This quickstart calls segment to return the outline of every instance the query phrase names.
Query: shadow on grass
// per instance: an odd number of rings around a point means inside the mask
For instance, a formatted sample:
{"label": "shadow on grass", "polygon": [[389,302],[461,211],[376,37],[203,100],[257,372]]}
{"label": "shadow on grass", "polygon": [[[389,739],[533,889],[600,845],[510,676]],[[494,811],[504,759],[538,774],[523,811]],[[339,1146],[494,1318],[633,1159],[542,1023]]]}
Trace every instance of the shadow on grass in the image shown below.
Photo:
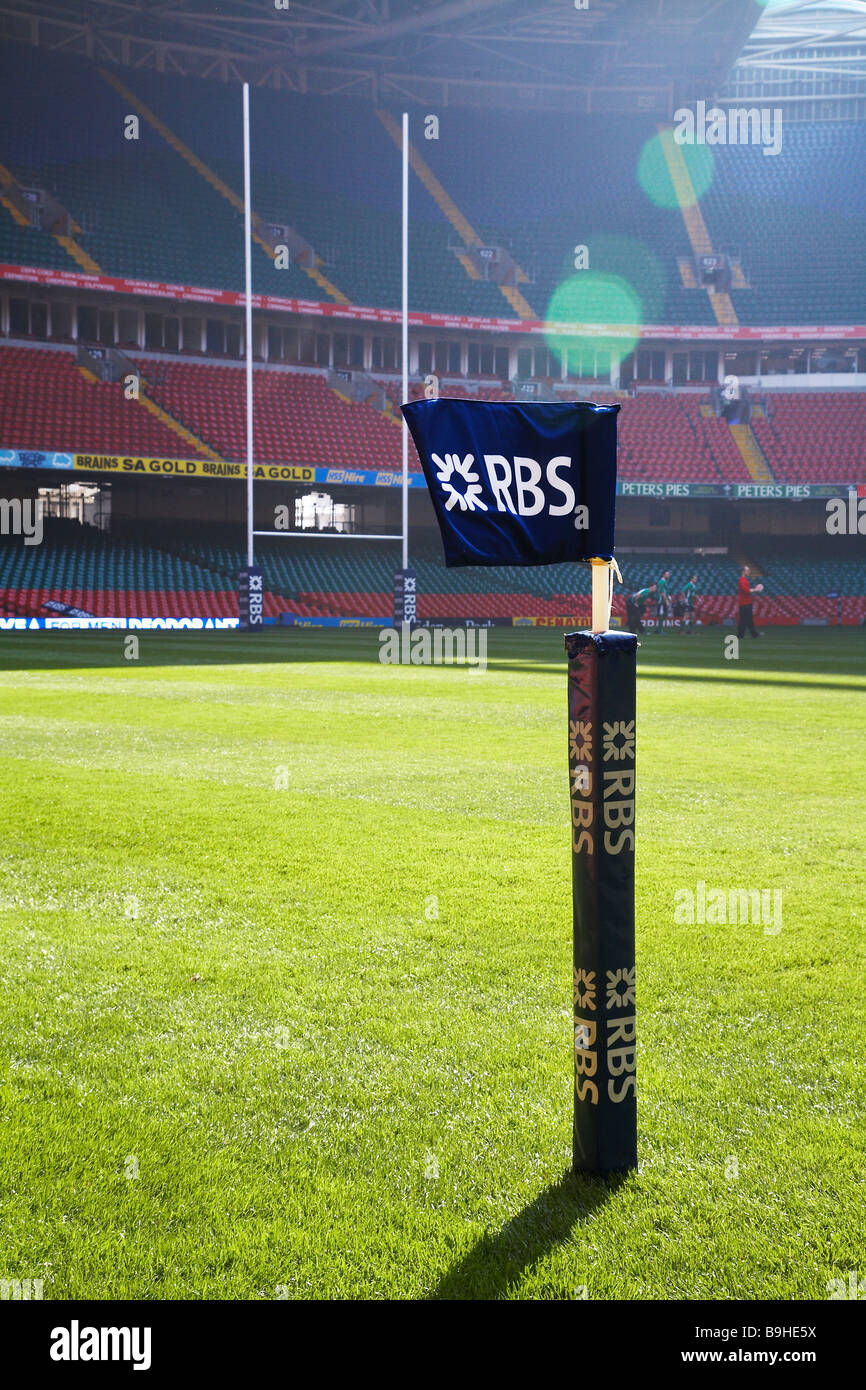
{"label": "shadow on grass", "polygon": [[[231,629],[177,631],[154,629],[0,631],[0,670],[70,670],[86,668],[199,667],[242,664],[259,665],[305,663],[359,663],[381,670],[379,628],[324,629],[271,626],[254,635]],[[499,642],[508,652],[498,660],[488,660],[490,668],[562,675],[567,667],[561,631],[557,634],[502,631],[490,642]],[[124,658],[125,640],[132,635],[139,638],[139,655],[134,661]],[[454,676],[465,675],[466,669],[461,663],[454,663]],[[432,668],[421,664],[404,668],[423,672]]]}
{"label": "shadow on grass", "polygon": [[500,1297],[528,1271],[541,1261],[557,1246],[562,1244],[601,1207],[613,1197],[628,1175],[616,1174],[602,1180],[580,1175],[567,1170],[560,1179],[542,1192],[498,1232],[485,1234],[461,1261],[446,1272],[428,1296],[429,1300],[494,1300]]}
{"label": "shadow on grass", "polygon": [[[0,632],[0,669],[38,671],[110,668],[130,671],[147,667],[193,667],[311,663],[357,663],[379,668],[379,630],[270,627],[261,634],[244,634],[234,630],[189,631],[133,630],[139,638],[138,660],[125,660],[125,638],[134,634],[127,630]],[[866,668],[866,628],[784,630],[784,637],[775,629],[765,641],[746,644],[739,661],[725,661],[722,643],[728,632],[719,627],[691,638],[675,635],[644,638],[638,653],[638,676],[652,680],[796,686],[862,689]],[[565,679],[564,627],[537,629],[488,629],[487,671],[507,674],[532,674]],[[466,679],[466,669],[458,664],[453,671],[454,679]],[[423,672],[431,668],[421,665],[404,668]]]}

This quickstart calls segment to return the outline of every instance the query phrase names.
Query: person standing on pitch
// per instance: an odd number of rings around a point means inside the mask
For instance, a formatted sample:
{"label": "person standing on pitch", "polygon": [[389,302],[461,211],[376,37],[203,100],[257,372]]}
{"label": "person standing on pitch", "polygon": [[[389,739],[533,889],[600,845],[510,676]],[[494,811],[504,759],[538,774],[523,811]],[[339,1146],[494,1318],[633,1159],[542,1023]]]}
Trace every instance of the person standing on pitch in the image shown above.
{"label": "person standing on pitch", "polygon": [[684,630],[690,632],[695,630],[697,592],[697,575],[695,572],[683,586],[683,597],[685,609]]}
{"label": "person standing on pitch", "polygon": [[684,628],[685,600],[682,593],[678,593],[671,596],[671,606],[673,623],[675,630],[682,632]]}
{"label": "person standing on pitch", "polygon": [[763,591],[763,584],[757,584],[752,588],[750,582],[750,569],[749,565],[743,565],[739,581],[737,597],[739,609],[738,638],[743,638],[748,630],[754,639],[762,635],[755,629],[753,613],[752,595]]}
{"label": "person standing on pitch", "polygon": [[661,633],[664,620],[670,616],[670,601],[668,585],[671,575],[670,569],[666,569],[656,584],[657,596],[657,634]]}
{"label": "person standing on pitch", "polygon": [[644,633],[643,618],[644,607],[648,598],[655,592],[656,586],[650,585],[626,596],[626,628],[636,634]]}

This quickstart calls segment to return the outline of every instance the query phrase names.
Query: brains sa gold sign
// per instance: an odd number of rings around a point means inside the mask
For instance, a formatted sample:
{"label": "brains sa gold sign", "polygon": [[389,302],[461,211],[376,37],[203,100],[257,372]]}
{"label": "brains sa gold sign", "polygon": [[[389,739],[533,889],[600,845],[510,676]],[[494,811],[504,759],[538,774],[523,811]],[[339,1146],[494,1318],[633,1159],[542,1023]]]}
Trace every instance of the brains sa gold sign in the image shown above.
{"label": "brains sa gold sign", "polygon": [[[243,480],[246,476],[246,464],[206,459],[188,460],[175,458],[76,453],[74,457],[74,469],[108,474],[145,475],[168,477],[225,479]],[[316,470],[310,466],[273,464],[256,464],[253,475],[256,480],[314,482]]]}

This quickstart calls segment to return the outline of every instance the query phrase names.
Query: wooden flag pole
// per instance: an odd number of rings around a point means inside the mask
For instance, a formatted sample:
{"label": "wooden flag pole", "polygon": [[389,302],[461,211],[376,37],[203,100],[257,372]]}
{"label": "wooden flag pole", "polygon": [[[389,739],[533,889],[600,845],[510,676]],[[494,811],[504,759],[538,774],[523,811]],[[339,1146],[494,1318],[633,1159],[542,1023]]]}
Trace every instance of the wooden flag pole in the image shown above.
{"label": "wooden flag pole", "polygon": [[622,583],[621,573],[614,558],[609,560],[594,556],[590,561],[592,569],[592,608],[591,631],[596,634],[609,631],[613,591],[613,583],[614,573]]}
{"label": "wooden flag pole", "polygon": [[591,629],[593,633],[601,633],[607,631],[610,625],[611,591],[611,569],[609,561],[596,557],[591,559],[592,587],[592,606]]}

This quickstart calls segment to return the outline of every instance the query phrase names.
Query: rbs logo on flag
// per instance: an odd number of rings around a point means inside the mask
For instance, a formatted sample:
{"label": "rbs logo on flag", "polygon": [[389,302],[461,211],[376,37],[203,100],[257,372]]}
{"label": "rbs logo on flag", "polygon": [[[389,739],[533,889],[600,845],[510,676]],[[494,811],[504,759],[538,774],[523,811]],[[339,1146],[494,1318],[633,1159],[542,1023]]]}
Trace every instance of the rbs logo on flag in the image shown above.
{"label": "rbs logo on flag", "polygon": [[[515,457],[512,464],[504,455],[486,454],[483,461],[490,487],[499,510],[522,516],[534,516],[545,510],[546,495],[538,485],[542,477],[542,468],[533,458]],[[473,471],[474,457],[471,453],[461,460],[460,454],[447,454],[444,460],[434,452],[432,458],[445,499],[445,509],[451,511],[456,504],[462,510],[488,510],[477,472]],[[559,456],[550,460],[545,469],[546,483],[565,500],[558,504],[547,507],[551,516],[571,515],[576,509],[576,493],[566,478],[560,478],[556,469],[570,470],[572,461],[569,456]]]}
{"label": "rbs logo on flag", "polygon": [[619,405],[601,406],[583,403],[504,404],[441,398],[407,403],[402,409],[419,454],[441,531],[447,565],[532,565],[612,556],[616,482],[616,421]]}

